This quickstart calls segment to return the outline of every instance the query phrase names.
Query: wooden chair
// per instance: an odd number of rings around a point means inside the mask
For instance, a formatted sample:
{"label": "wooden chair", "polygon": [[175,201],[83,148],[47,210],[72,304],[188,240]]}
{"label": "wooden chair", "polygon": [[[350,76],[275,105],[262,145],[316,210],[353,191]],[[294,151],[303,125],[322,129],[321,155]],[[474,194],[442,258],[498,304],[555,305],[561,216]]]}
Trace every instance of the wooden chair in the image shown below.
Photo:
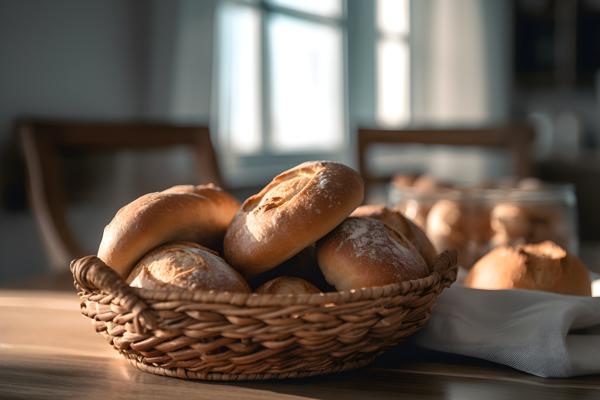
{"label": "wooden chair", "polygon": [[417,144],[424,145],[440,145],[491,148],[499,148],[507,150],[511,154],[515,175],[520,178],[530,176],[532,169],[532,148],[534,137],[534,128],[526,124],[510,124],[486,128],[420,129],[387,130],[381,129],[359,128],[357,134],[358,168],[365,182],[366,190],[375,185],[389,182],[392,177],[388,175],[374,175],[369,171],[366,158],[368,149],[372,146],[380,144],[409,145]]}
{"label": "wooden chair", "polygon": [[67,152],[76,152],[80,154],[124,150],[165,149],[174,146],[186,146],[192,150],[197,163],[199,182],[213,182],[221,186],[222,181],[215,153],[212,145],[208,128],[204,126],[182,126],[159,123],[133,122],[86,122],[35,120],[24,120],[17,123],[17,129],[21,142],[28,174],[28,190],[30,203],[53,269],[64,270],[72,259],[85,255],[68,224],[66,216],[66,192],[63,167],[63,155]]}

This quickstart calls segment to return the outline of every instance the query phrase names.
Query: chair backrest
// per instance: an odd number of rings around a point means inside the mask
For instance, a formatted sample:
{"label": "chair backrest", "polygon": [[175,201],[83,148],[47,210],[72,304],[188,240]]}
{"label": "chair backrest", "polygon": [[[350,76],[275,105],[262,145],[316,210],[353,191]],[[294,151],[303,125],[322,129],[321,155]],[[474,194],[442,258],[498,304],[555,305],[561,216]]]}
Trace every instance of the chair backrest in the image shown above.
{"label": "chair backrest", "polygon": [[532,169],[532,148],[534,137],[534,128],[527,124],[508,124],[499,126],[481,128],[423,129],[413,129],[391,130],[364,128],[359,128],[357,132],[357,151],[359,171],[363,177],[367,190],[375,184],[387,183],[393,177],[384,175],[374,175],[369,170],[367,160],[367,151],[372,145],[389,144],[400,145],[404,144],[409,145],[417,144],[422,145],[443,145],[461,147],[499,148],[507,150],[512,157],[515,175],[520,178],[530,176]]}
{"label": "chair backrest", "polygon": [[66,199],[63,156],[64,152],[76,152],[80,154],[126,150],[164,149],[176,146],[187,146],[194,155],[198,170],[199,183],[211,181],[222,186],[221,175],[207,126],[183,126],[161,123],[137,122],[90,122],[35,120],[23,120],[16,123],[28,172],[28,190],[30,203],[52,266],[56,270],[66,269],[70,260],[85,255],[79,243],[75,239],[66,217]]}

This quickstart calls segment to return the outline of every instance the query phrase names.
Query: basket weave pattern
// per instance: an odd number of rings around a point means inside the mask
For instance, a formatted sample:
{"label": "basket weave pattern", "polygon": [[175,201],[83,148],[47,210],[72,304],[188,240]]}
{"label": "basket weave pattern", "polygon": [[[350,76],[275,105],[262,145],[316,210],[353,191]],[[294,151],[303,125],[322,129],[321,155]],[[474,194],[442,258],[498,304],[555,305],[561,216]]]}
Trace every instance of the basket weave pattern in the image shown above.
{"label": "basket weave pattern", "polygon": [[163,291],[131,288],[111,269],[95,256],[87,256],[72,262],[71,269],[80,298],[82,314],[91,319],[95,329],[135,366],[152,373],[183,378],[215,380],[243,380],[299,377],[336,372],[360,367],[369,363],[378,355],[420,329],[429,318],[432,306],[440,292],[456,279],[456,255],[445,251],[437,260],[430,275],[424,278],[385,286],[330,293],[295,295],[250,294],[208,291]]}

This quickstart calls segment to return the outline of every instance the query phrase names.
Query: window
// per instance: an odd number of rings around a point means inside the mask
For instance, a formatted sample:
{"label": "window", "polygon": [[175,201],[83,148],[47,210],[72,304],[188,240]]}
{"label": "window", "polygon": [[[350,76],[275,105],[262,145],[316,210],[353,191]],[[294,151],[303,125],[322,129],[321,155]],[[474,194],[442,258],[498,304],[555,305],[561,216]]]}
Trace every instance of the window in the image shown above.
{"label": "window", "polygon": [[377,74],[376,83],[376,119],[379,124],[386,126],[393,126],[408,123],[411,115],[410,82],[410,45],[409,41],[410,25],[410,0],[376,0],[376,27],[377,33],[376,56]]}
{"label": "window", "polygon": [[[256,182],[305,159],[326,158],[352,162],[351,142],[352,134],[349,130],[355,123],[394,126],[405,124],[411,121],[410,0],[222,0],[218,3],[217,26],[215,101],[217,108],[213,125],[220,147],[225,174],[232,184]],[[349,89],[347,75],[349,60],[354,63],[351,68],[353,82]],[[354,29],[350,34],[352,42],[347,45],[349,25]],[[347,115],[351,95],[352,99],[352,115]]]}
{"label": "window", "polygon": [[219,30],[220,37],[219,44],[219,110],[218,117],[219,137],[227,141],[226,147],[240,154],[246,154],[258,152],[262,145],[262,122],[260,117],[262,113],[261,94],[261,56],[260,26],[261,16],[258,10],[251,7],[225,3],[221,8]]}
{"label": "window", "polygon": [[228,151],[225,157],[240,159],[258,158],[265,159],[304,154],[318,155],[341,150],[346,137],[345,76],[345,5],[343,0],[280,0],[260,1],[222,0],[218,12],[218,65],[217,102],[218,106],[217,131],[221,142]]}

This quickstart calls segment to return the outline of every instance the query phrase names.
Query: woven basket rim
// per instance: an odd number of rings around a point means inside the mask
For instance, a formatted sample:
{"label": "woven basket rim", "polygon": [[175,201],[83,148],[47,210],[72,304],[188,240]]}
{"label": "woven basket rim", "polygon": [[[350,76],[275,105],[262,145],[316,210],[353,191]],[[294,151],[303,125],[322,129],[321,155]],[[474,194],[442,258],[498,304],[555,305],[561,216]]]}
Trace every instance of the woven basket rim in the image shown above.
{"label": "woven basket rim", "polygon": [[[373,300],[378,298],[399,295],[404,295],[424,290],[445,280],[450,284],[455,280],[457,268],[456,253],[447,251],[440,254],[432,267],[432,272],[426,277],[381,286],[367,287],[356,289],[310,294],[270,294],[248,293],[208,290],[186,290],[150,289],[130,287],[140,298],[146,300],[166,302],[173,301],[181,301],[212,304],[228,304],[238,306],[275,306],[340,304],[365,300]],[[94,292],[102,292],[102,289],[91,290],[85,287],[84,290]],[[115,274],[113,279],[123,280]]]}

